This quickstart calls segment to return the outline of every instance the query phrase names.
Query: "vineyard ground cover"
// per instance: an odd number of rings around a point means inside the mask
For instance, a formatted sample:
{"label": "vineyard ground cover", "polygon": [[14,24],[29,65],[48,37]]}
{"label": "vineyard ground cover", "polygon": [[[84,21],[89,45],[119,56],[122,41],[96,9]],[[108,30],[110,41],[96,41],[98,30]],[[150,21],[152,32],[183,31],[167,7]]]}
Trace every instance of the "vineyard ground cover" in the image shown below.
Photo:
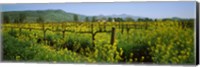
{"label": "vineyard ground cover", "polygon": [[[85,63],[83,62],[96,63],[149,63],[172,64],[186,64],[184,63],[193,64],[194,62],[194,44],[193,35],[194,31],[190,28],[183,28],[178,22],[170,21],[163,22],[153,22],[146,24],[146,22],[127,22],[122,24],[116,23],[84,23],[49,23],[41,24],[37,23],[29,24],[3,24],[3,37],[4,38],[3,51],[8,54],[3,54],[5,62],[11,60],[15,61],[46,61],[53,62],[51,61],[64,62],[80,62]],[[21,49],[20,45],[26,45],[30,45],[23,49]],[[11,43],[7,42],[19,42],[19,44]],[[27,41],[29,43],[23,43]],[[14,47],[16,49],[10,49]],[[17,51],[20,49],[20,52]]]}

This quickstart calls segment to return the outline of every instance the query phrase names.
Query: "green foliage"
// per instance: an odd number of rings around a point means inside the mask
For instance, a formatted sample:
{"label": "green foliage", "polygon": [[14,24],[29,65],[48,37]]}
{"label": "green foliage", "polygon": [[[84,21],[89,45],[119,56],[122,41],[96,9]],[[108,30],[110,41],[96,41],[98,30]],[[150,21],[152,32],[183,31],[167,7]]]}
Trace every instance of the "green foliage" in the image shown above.
{"label": "green foliage", "polygon": [[97,20],[97,19],[94,15],[92,18],[92,22],[96,22]]}
{"label": "green foliage", "polygon": [[24,23],[25,19],[26,19],[26,15],[22,13],[20,14],[19,15],[19,22]]}
{"label": "green foliage", "polygon": [[10,21],[10,17],[8,16],[4,16],[3,19],[3,23],[9,23]]}
{"label": "green foliage", "polygon": [[25,52],[23,51],[28,49],[28,46],[29,48],[31,44],[30,41],[20,41],[9,35],[5,34],[3,36],[3,53],[4,57],[3,55],[3,60],[11,61],[15,61],[15,60],[17,56],[17,60],[26,60],[31,59],[31,55],[27,55],[29,54],[26,54],[30,52]]}
{"label": "green foliage", "polygon": [[74,22],[78,22],[79,20],[79,19],[78,15],[74,14],[74,18],[73,16],[74,20]]}
{"label": "green foliage", "polygon": [[108,20],[108,22],[112,22],[113,18],[109,17]]}
{"label": "green foliage", "polygon": [[[151,49],[149,50],[153,51],[150,53],[154,56],[152,58],[155,62],[156,63],[164,64],[168,63],[173,64],[194,64],[194,45],[193,38],[194,40],[193,36],[195,35],[189,35],[194,33],[191,31],[193,30],[187,29],[187,32],[183,31],[185,30],[181,30],[178,28],[174,28],[172,29],[162,29],[162,32],[156,34],[157,36],[156,41],[153,42],[149,41],[149,45],[152,47],[150,47]],[[167,36],[162,36],[164,35],[169,35]],[[169,31],[171,32],[168,32]]]}
{"label": "green foliage", "polygon": [[135,20],[130,17],[127,17],[126,20],[128,22],[134,22]]}
{"label": "green foliage", "polygon": [[152,19],[148,18],[140,18],[136,21],[142,22],[146,22],[153,21]]}
{"label": "green foliage", "polygon": [[44,20],[40,15],[36,21],[39,23],[45,22],[44,21]]}
{"label": "green foliage", "polygon": [[[20,34],[19,29],[3,28],[2,33],[3,31],[3,60],[8,61],[29,61],[48,62],[52,62],[85,63],[132,63],[136,62],[143,63],[170,64],[195,64],[194,47],[194,30],[188,27],[182,28],[178,21],[157,21],[149,23],[149,28],[142,28],[143,26],[138,25],[144,25],[146,22],[135,23],[129,22],[122,24],[128,25],[128,24],[132,25],[137,24],[139,28],[134,27],[128,31],[126,27],[124,27],[125,31],[121,32],[122,28],[117,28],[117,23],[105,23],[112,26],[106,26],[106,30],[110,30],[112,27],[116,27],[114,44],[112,46],[110,43],[111,37],[110,33],[97,33],[94,38],[94,46],[92,43],[92,35],[87,33],[79,33],[77,32],[91,31],[91,27],[88,27],[88,23],[77,23],[55,24],[45,24],[46,29],[55,30],[59,32],[51,31],[46,31],[46,38],[43,38],[43,34],[44,34],[42,30],[34,30],[30,31],[26,29],[23,29]],[[94,23],[94,28],[93,32],[99,31],[99,27],[95,25],[104,24],[102,23]],[[74,30],[74,32],[64,32],[65,37],[63,37],[63,33],[58,31],[62,31],[64,29]],[[37,23],[30,25],[35,28],[41,27],[41,25]],[[12,24],[3,24],[6,26],[16,26],[18,25]],[[70,25],[65,27],[61,27],[60,25]],[[23,24],[20,26],[28,26],[28,24]],[[58,29],[54,29],[54,27],[57,28]],[[41,42],[37,41],[41,40]]]}
{"label": "green foliage", "polygon": [[124,20],[123,19],[118,17],[119,18],[115,18],[113,19],[117,22],[123,22]]}
{"label": "green foliage", "polygon": [[85,22],[90,22],[89,17],[86,17],[85,20]]}

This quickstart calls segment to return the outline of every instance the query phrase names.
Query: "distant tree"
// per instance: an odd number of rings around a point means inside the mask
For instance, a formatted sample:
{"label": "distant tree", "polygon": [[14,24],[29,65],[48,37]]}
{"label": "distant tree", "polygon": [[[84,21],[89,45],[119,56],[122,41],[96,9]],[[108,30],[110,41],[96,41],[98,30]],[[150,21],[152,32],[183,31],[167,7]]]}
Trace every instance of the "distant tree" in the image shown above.
{"label": "distant tree", "polygon": [[90,22],[89,17],[86,17],[85,20],[86,22]]}
{"label": "distant tree", "polygon": [[188,19],[186,25],[188,28],[192,28],[193,30],[194,26],[194,22],[195,23],[194,19]]}
{"label": "distant tree", "polygon": [[74,14],[74,22],[78,22],[79,21],[78,16],[79,15]]}
{"label": "distant tree", "polygon": [[17,18],[14,18],[14,23],[20,23],[18,16]]}
{"label": "distant tree", "polygon": [[154,19],[154,21],[159,21],[156,19]]}
{"label": "distant tree", "polygon": [[123,22],[124,20],[123,19],[118,17],[119,18],[114,18],[116,22]]}
{"label": "distant tree", "polygon": [[127,17],[126,20],[128,22],[134,22],[134,19],[130,18],[132,17]]}
{"label": "distant tree", "polygon": [[3,23],[9,23],[10,21],[10,17],[8,16],[4,16],[3,19]]}
{"label": "distant tree", "polygon": [[142,22],[144,20],[142,18],[138,18],[137,21]]}
{"label": "distant tree", "polygon": [[162,21],[171,21],[173,20],[169,18],[166,18],[162,19]]}
{"label": "distant tree", "polygon": [[36,21],[39,23],[44,23],[44,19],[40,16],[39,16]]}
{"label": "distant tree", "polygon": [[149,18],[148,17],[148,21],[153,21],[153,19]]}
{"label": "distant tree", "polygon": [[117,18],[112,18],[117,22],[119,22],[119,19]]}
{"label": "distant tree", "polygon": [[107,21],[110,22],[112,22],[112,18],[110,16]]}
{"label": "distant tree", "polygon": [[120,22],[124,22],[124,19],[120,18],[119,17],[120,21]]}
{"label": "distant tree", "polygon": [[95,16],[92,17],[92,22],[96,22],[97,21]]}
{"label": "distant tree", "polygon": [[149,22],[153,21],[153,19],[147,18],[138,18],[138,20],[136,21],[143,22]]}
{"label": "distant tree", "polygon": [[184,28],[189,28],[193,29],[194,27],[194,19],[179,19],[178,21],[180,26],[182,26]]}
{"label": "distant tree", "polygon": [[26,15],[21,13],[19,16],[19,21],[20,23],[24,23],[25,18],[26,20]]}
{"label": "distant tree", "polygon": [[146,22],[149,22],[154,21],[152,19],[148,18],[144,18],[145,23]]}

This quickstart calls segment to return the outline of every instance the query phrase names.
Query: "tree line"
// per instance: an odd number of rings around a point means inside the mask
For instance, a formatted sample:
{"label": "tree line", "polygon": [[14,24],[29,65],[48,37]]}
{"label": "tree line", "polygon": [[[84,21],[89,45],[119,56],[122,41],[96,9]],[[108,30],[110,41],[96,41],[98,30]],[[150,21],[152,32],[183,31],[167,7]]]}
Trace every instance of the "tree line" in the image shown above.
{"label": "tree line", "polygon": [[[85,17],[85,20],[81,22],[103,22],[101,21],[106,22],[146,22],[161,21],[177,21],[177,18],[176,20],[174,19],[169,18],[159,19],[144,18],[138,18],[137,20],[130,17],[123,18],[117,17],[116,18],[110,17],[104,18],[106,17],[100,18],[97,17],[97,16],[87,17],[89,16]],[[25,21],[27,18],[28,17],[24,14],[22,13],[18,15],[19,16],[15,18],[11,18],[11,17],[7,15],[3,16],[3,23],[10,23],[12,19],[14,23],[25,23]],[[38,16],[35,21],[39,23],[41,23],[45,22],[45,21],[44,17],[40,16]],[[80,18],[79,15],[75,14],[73,16],[73,22],[80,22]],[[179,22],[188,22],[186,23],[194,22],[194,19],[178,19]],[[190,25],[192,25],[191,23]]]}

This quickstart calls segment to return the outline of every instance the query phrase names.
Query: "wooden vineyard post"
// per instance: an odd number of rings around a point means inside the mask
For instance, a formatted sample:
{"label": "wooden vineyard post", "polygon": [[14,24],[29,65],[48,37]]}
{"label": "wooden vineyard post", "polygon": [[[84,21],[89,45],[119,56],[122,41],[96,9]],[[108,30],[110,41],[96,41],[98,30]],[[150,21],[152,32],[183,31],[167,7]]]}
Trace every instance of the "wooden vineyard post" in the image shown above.
{"label": "wooden vineyard post", "polygon": [[185,22],[183,20],[181,23],[182,29],[185,29]]}
{"label": "wooden vineyard post", "polygon": [[43,31],[44,41],[46,38],[46,32],[44,24],[44,22],[42,27]]}
{"label": "wooden vineyard post", "polygon": [[92,36],[92,42],[93,48],[95,46],[94,43],[95,38],[95,34],[92,32],[94,32],[93,28],[93,24],[91,24],[91,28]]}
{"label": "wooden vineyard post", "polygon": [[95,39],[95,35],[96,34],[92,33],[92,44],[94,48],[95,46],[95,42],[94,44]]}
{"label": "wooden vineyard post", "polygon": [[63,35],[63,40],[65,37],[65,30],[62,31]]}
{"label": "wooden vineyard post", "polygon": [[115,29],[116,28],[112,27],[111,36],[111,45],[114,45],[115,35]]}
{"label": "wooden vineyard post", "polygon": [[46,30],[44,28],[44,39],[46,39]]}
{"label": "wooden vineyard post", "polygon": [[128,35],[130,28],[128,24],[126,24],[126,29]]}
{"label": "wooden vineyard post", "polygon": [[121,32],[123,35],[124,29],[124,25],[122,24]]}
{"label": "wooden vineyard post", "polygon": [[63,23],[62,25],[62,29],[64,30],[62,32],[63,36],[63,40],[65,37],[65,28]]}
{"label": "wooden vineyard post", "polygon": [[43,38],[44,44],[48,44],[47,41],[46,37],[46,33],[47,29],[45,29],[45,24],[44,22],[42,28],[43,26],[43,32],[44,40]]}

